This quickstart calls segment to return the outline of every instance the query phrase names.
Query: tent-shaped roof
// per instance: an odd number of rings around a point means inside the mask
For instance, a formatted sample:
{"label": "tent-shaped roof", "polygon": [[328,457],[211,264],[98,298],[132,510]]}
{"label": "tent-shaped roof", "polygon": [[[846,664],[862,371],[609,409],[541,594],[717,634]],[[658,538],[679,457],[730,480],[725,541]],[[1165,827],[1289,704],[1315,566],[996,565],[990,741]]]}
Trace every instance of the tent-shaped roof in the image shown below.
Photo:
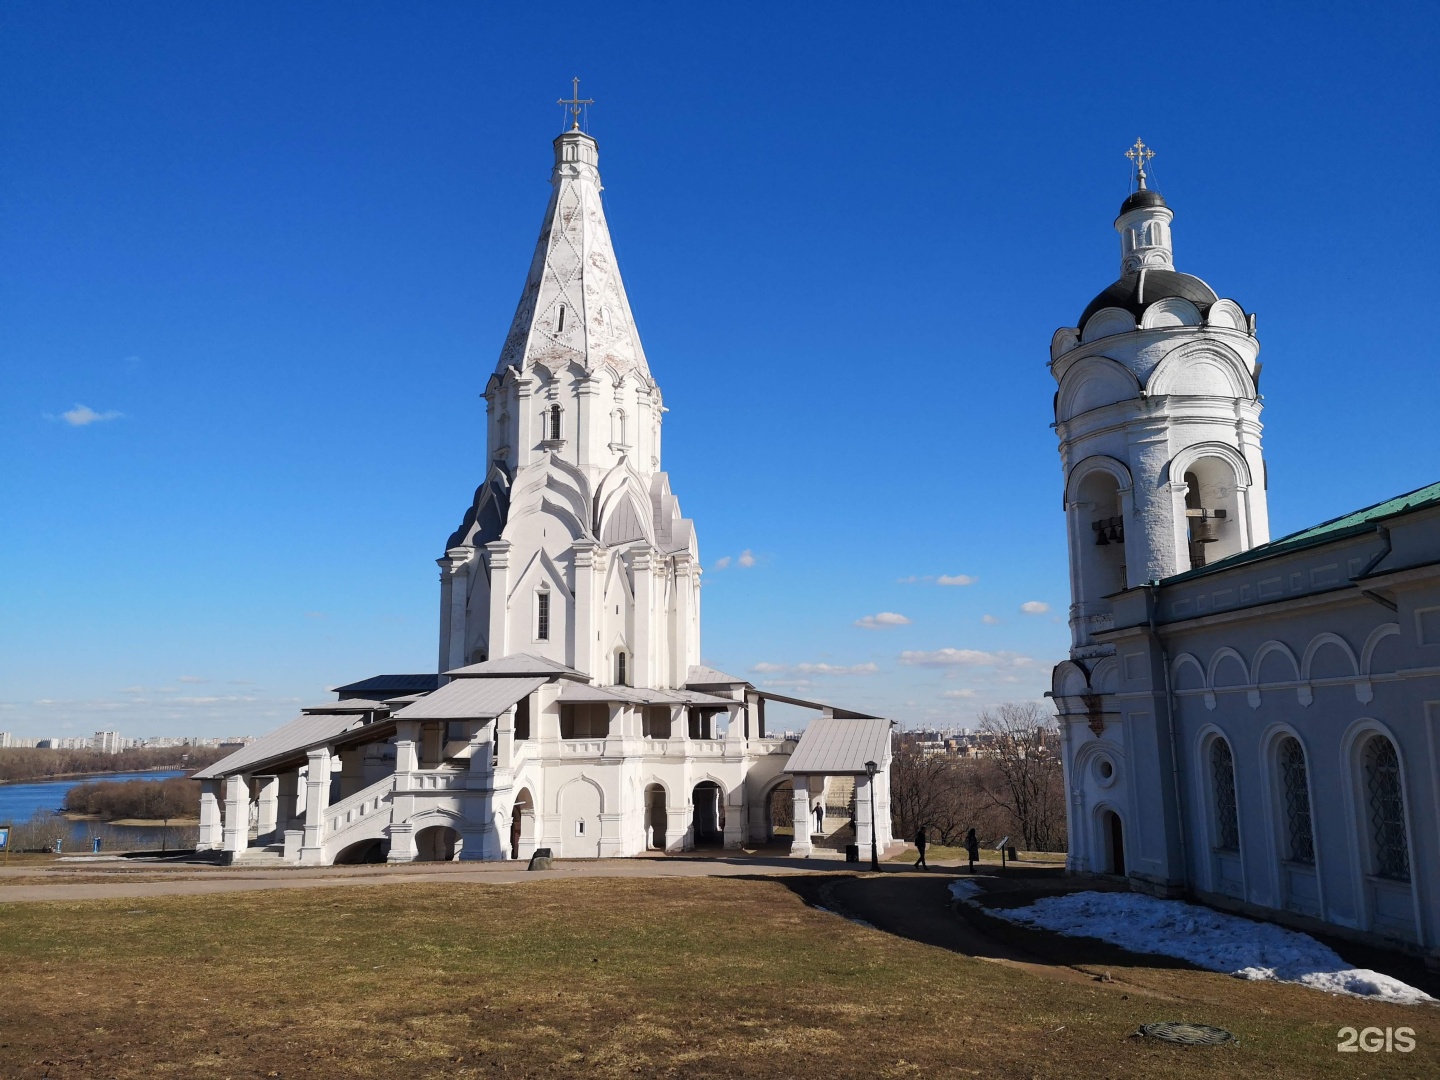
{"label": "tent-shaped roof", "polygon": [[517,653],[450,670],[443,673],[450,678],[537,676],[563,676],[575,678],[585,678],[583,674],[557,661],[528,653]]}
{"label": "tent-shaped roof", "polygon": [[882,718],[860,719],[821,717],[809,723],[783,771],[793,774],[866,774],[866,762],[873,761],[883,769],[890,758],[890,721]]}
{"label": "tent-shaped roof", "polygon": [[335,713],[318,712],[305,714],[293,721],[263,736],[195,774],[196,779],[211,779],[253,770],[255,766],[285,758],[326,743],[353,729],[363,726],[371,714],[364,712]]}

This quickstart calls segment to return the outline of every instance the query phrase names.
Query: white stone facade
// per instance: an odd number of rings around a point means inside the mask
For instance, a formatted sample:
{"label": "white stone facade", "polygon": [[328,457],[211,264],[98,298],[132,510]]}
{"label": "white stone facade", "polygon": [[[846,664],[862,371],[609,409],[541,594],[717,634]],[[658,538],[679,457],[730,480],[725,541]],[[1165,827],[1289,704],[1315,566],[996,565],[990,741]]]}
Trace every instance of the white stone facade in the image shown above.
{"label": "white stone facade", "polygon": [[1055,668],[1052,692],[1061,716],[1070,807],[1070,868],[1076,872],[1124,873],[1138,889],[1185,894],[1296,924],[1396,943],[1440,957],[1440,558],[1440,485],[1269,543],[1254,318],[1197,280],[1172,272],[1170,211],[1152,191],[1128,198],[1116,225],[1122,239],[1122,278],[1095,299],[1078,327],[1058,330],[1051,349],[1072,583],[1072,657]]}

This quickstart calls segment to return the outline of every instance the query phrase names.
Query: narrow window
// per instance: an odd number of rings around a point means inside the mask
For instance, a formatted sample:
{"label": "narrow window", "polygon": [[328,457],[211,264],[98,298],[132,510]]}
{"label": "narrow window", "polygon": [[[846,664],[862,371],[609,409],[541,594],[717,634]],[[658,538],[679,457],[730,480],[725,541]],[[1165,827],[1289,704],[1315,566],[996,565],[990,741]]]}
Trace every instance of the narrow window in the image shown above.
{"label": "narrow window", "polygon": [[1228,743],[1223,738],[1217,738],[1212,742],[1210,756],[1213,787],[1217,851],[1239,852],[1239,837],[1233,759]]}
{"label": "narrow window", "polygon": [[559,405],[555,404],[550,407],[549,416],[549,439],[557,441],[561,438],[561,410]]}
{"label": "narrow window", "polygon": [[538,592],[536,598],[537,610],[536,629],[536,639],[543,641],[548,640],[549,634],[550,610],[550,597],[548,592]]}
{"label": "narrow window", "polygon": [[1377,876],[1399,881],[1410,881],[1410,875],[1403,801],[1397,752],[1392,742],[1384,736],[1374,736],[1365,748],[1365,769],[1374,851],[1374,863]]}
{"label": "narrow window", "polygon": [[564,332],[565,314],[565,308],[563,304],[559,306],[557,321],[557,333]]}
{"label": "narrow window", "polygon": [[575,821],[575,836],[585,836],[585,822],[582,818]]}
{"label": "narrow window", "polygon": [[1285,737],[1279,745],[1279,763],[1285,803],[1289,861],[1311,865],[1315,862],[1307,770],[1303,748],[1294,737]]}
{"label": "narrow window", "polygon": [[626,668],[627,664],[626,653],[622,651],[616,654],[615,680],[618,685],[627,685],[627,673]]}

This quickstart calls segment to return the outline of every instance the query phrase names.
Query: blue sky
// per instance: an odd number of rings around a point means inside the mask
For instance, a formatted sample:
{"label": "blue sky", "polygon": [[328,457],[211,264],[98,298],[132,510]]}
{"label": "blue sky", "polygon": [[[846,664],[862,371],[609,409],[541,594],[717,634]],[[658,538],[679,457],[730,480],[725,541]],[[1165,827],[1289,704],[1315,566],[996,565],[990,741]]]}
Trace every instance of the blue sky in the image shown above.
{"label": "blue sky", "polygon": [[[967,723],[987,703],[1038,696],[1066,645],[1067,584],[1047,345],[1119,271],[1112,218],[1129,185],[1123,150],[1140,135],[1159,151],[1151,174],[1175,211],[1176,262],[1259,315],[1273,535],[1436,480],[1440,467],[1435,334],[1438,14],[1428,5],[1082,5],[810,5],[190,4],[9,4],[0,9],[0,550],[0,731],[207,734],[264,731],[338,683],[386,670],[434,670],[441,548],[482,476],[484,388],[515,307],[544,209],[557,100],[579,74],[601,150],[610,227],[645,346],[668,407],[664,464],[701,540],[707,663],[913,723]],[[907,625],[855,625],[884,611],[904,615]]]}

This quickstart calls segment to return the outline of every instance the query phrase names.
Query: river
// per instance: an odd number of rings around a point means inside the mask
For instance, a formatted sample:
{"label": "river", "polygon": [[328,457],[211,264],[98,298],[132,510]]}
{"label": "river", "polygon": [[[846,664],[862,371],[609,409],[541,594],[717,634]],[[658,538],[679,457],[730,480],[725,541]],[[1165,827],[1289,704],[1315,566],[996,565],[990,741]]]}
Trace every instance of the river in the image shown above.
{"label": "river", "polygon": [[[110,773],[50,780],[0,783],[0,823],[18,826],[30,821],[37,813],[58,811],[63,805],[66,793],[79,784],[100,781],[159,780],[186,776],[189,770],[159,770],[143,772]],[[45,838],[46,845],[60,837],[66,852],[89,851],[94,836],[100,836],[106,849],[161,846],[163,828],[111,825],[88,821],[72,821],[56,814],[51,822],[53,835]],[[171,847],[178,841],[180,830],[171,828],[168,838]]]}

